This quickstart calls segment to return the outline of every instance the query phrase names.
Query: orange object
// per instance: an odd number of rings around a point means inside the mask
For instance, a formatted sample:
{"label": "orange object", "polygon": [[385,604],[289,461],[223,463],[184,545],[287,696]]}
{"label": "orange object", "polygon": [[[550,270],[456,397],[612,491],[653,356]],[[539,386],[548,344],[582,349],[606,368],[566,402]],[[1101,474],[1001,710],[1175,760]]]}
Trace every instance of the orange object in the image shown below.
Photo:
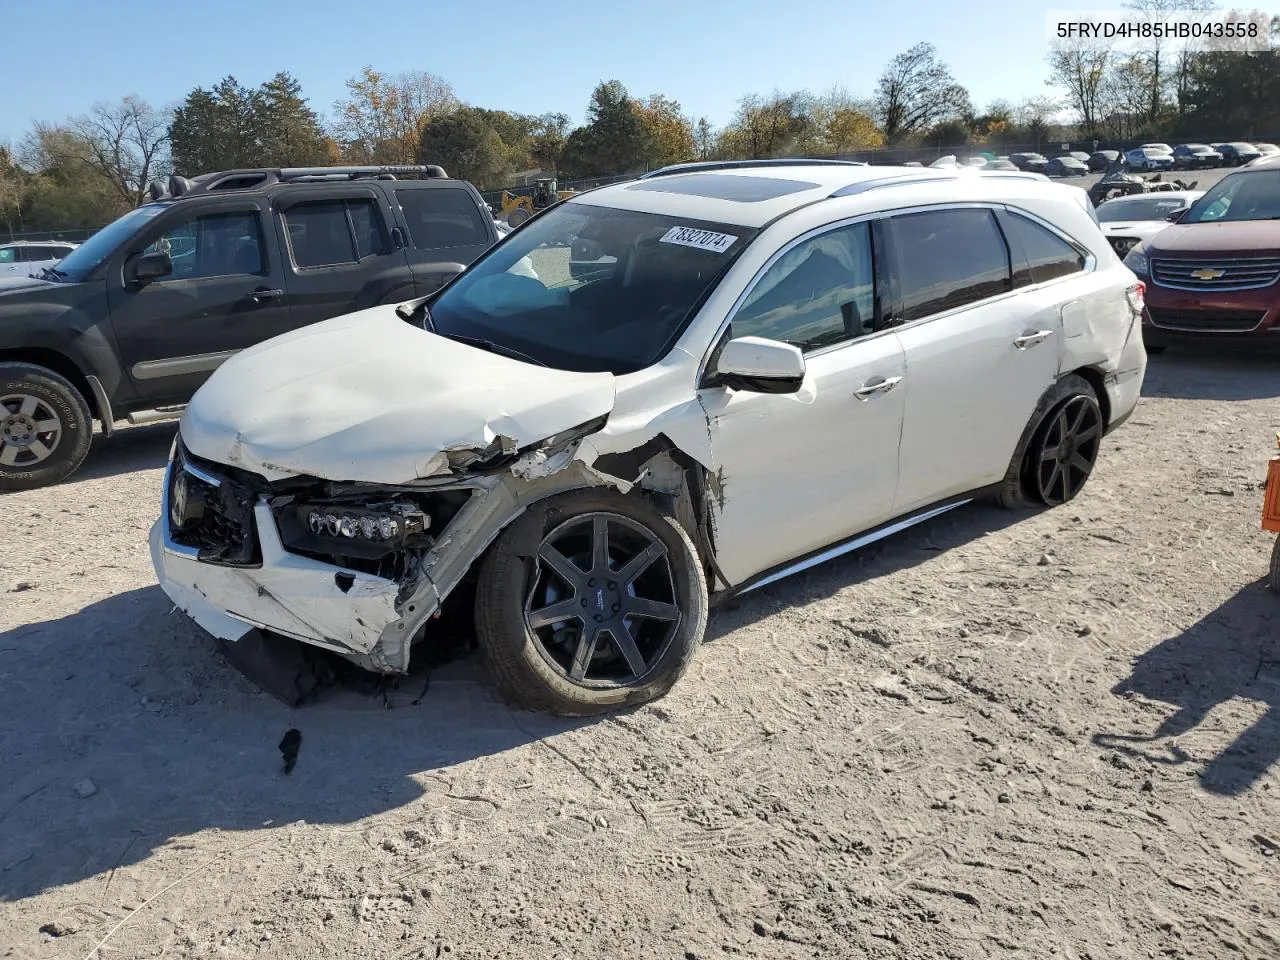
{"label": "orange object", "polygon": [[1264,496],[1262,519],[1262,529],[1271,532],[1280,533],[1280,456],[1269,459],[1268,472]]}

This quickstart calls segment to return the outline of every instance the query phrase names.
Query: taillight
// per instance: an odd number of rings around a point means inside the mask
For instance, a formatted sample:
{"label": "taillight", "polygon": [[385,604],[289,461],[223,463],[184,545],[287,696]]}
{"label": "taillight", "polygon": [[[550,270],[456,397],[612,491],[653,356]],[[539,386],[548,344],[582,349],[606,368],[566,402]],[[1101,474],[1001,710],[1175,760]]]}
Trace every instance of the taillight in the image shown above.
{"label": "taillight", "polygon": [[1140,315],[1144,309],[1145,303],[1145,283],[1139,280],[1135,285],[1131,286],[1126,292],[1126,296],[1131,309],[1135,315]]}

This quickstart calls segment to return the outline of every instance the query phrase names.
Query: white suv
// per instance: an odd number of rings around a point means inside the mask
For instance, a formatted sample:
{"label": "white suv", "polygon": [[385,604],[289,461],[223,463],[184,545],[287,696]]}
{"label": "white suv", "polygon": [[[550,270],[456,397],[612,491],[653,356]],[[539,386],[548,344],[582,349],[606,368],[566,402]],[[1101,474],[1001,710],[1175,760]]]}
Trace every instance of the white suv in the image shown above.
{"label": "white suv", "polygon": [[25,277],[40,274],[43,268],[51,267],[70,254],[79,245],[75,243],[56,241],[17,241],[6,243],[0,243],[0,277],[12,276]]}
{"label": "white suv", "polygon": [[703,634],[710,600],[754,589],[986,495],[1008,506],[1057,505],[1078,495],[1095,464],[1102,438],[1134,410],[1147,364],[1139,326],[1143,287],[1108,247],[1082,190],[1026,173],[769,163],[714,170],[671,170],[581,194],[530,219],[432,297],[320,322],[245,350],[216,371],[187,407],[166,478],[163,511],[150,536],[154,564],[167,595],[213,635],[235,641],[256,628],[335,651],[372,670],[405,672],[414,642],[432,642],[432,621],[447,598],[471,597],[479,642],[496,683],[522,705],[582,715],[662,695],[683,672]]}

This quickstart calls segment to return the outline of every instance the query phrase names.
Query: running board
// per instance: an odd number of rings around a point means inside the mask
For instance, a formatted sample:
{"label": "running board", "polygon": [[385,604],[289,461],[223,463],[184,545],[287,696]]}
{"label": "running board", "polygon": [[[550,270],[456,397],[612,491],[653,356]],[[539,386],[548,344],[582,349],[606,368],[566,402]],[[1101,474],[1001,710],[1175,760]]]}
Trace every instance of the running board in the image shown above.
{"label": "running board", "polygon": [[735,592],[740,595],[809,569],[903,531],[918,524],[972,502],[971,498],[945,504],[913,516],[908,517],[872,531],[795,563]]}
{"label": "running board", "polygon": [[180,417],[186,408],[185,404],[148,410],[137,411],[126,416],[127,421],[131,424],[138,425],[173,419]]}

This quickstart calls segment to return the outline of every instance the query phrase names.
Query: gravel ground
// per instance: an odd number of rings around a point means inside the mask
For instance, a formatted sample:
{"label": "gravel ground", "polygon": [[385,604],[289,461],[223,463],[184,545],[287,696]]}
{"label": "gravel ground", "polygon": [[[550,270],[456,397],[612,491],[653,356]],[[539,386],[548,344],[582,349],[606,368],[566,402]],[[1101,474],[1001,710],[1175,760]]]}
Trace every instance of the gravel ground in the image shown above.
{"label": "gravel ground", "polygon": [[[155,587],[145,544],[172,426],[126,429],[63,487],[4,497],[0,636],[0,958],[84,958],[106,937],[100,958],[854,957],[1109,960],[1280,956],[1280,600],[1262,587],[1271,540],[1259,531],[1260,480],[1280,418],[1280,359],[1199,357],[1175,351],[1153,360],[1142,406],[1111,440],[1084,496],[1060,510],[1021,516],[970,506],[862,553],[761,591],[715,614],[690,674],[661,703],[587,723],[514,712],[496,701],[473,656],[407,678],[384,701],[342,688],[292,712],[251,687]],[[276,743],[290,726],[303,732],[297,770],[284,776]]]}

